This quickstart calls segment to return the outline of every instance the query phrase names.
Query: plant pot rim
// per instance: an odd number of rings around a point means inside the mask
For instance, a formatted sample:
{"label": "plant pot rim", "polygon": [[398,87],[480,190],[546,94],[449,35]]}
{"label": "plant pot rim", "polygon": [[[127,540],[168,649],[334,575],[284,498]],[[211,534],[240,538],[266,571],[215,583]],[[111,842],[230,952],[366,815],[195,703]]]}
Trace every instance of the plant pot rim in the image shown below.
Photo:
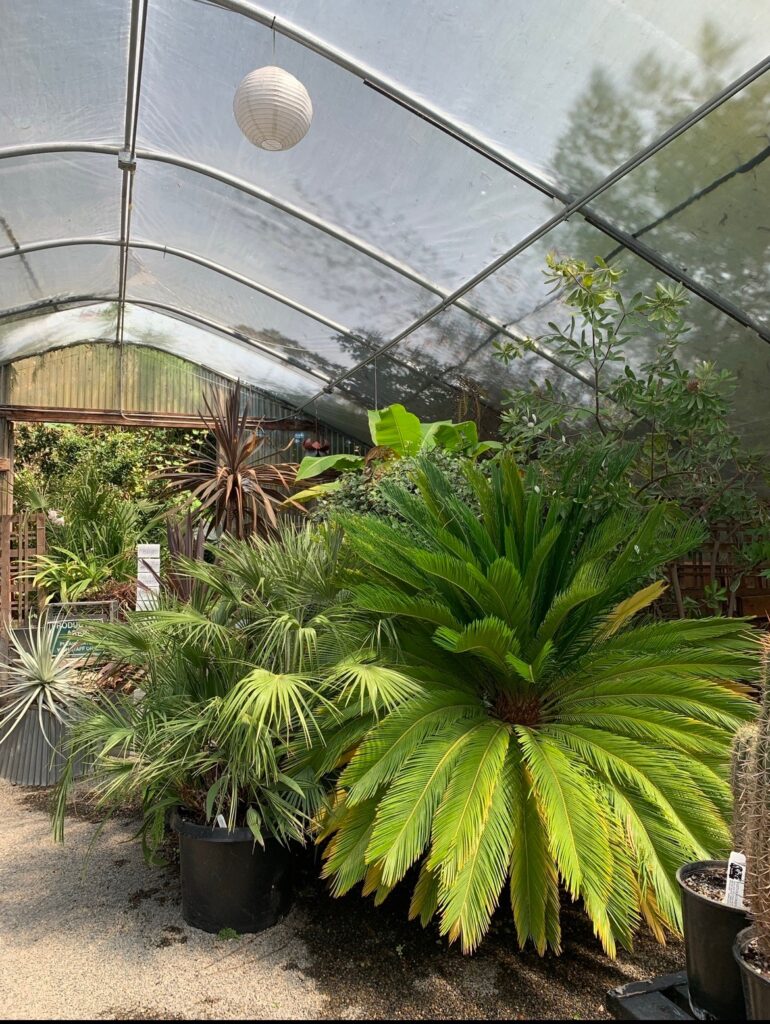
{"label": "plant pot rim", "polygon": [[226,828],[222,828],[215,825],[201,825],[186,819],[183,815],[184,808],[174,808],[171,815],[170,822],[172,828],[178,833],[199,840],[218,843],[239,843],[243,842],[256,843],[254,835],[248,827],[238,827],[231,831]]}
{"label": "plant pot rim", "polygon": [[743,955],[743,950],[746,945],[755,935],[755,927],[751,925],[737,934],[733,946],[733,954],[740,967],[758,978],[765,984],[770,986],[770,977],[764,974],[745,959]]}
{"label": "plant pot rim", "polygon": [[727,860],[702,860],[683,864],[676,872],[676,880],[682,891],[686,892],[688,896],[712,906],[722,907],[726,912],[742,916],[748,921],[748,912],[746,908],[742,908],[730,906],[718,900],[705,896],[686,885],[684,879],[691,874],[695,874],[700,869],[723,867],[726,871],[728,864]]}

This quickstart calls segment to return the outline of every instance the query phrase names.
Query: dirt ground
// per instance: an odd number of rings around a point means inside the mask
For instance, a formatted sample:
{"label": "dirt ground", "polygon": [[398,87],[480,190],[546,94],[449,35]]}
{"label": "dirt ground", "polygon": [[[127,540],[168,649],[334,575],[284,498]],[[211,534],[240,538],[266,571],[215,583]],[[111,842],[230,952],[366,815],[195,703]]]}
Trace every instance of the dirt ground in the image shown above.
{"label": "dirt ground", "polygon": [[394,894],[380,909],[355,894],[333,901],[318,878],[311,859],[300,867],[296,900],[288,917],[268,932],[226,940],[191,929],[182,922],[177,871],[146,866],[138,843],[130,841],[137,823],[129,818],[112,820],[101,832],[86,814],[69,820],[65,846],[56,846],[51,840],[45,793],[21,789],[0,781],[0,989],[4,1019],[593,1019],[607,1017],[603,1002],[608,987],[682,969],[684,952],[678,942],[661,949],[648,935],[640,935],[634,955],[622,954],[615,963],[604,957],[583,914],[569,906],[564,913],[565,950],[561,958],[518,952],[509,916],[501,912],[481,950],[470,959],[447,947],[435,931],[406,921],[406,895]]}

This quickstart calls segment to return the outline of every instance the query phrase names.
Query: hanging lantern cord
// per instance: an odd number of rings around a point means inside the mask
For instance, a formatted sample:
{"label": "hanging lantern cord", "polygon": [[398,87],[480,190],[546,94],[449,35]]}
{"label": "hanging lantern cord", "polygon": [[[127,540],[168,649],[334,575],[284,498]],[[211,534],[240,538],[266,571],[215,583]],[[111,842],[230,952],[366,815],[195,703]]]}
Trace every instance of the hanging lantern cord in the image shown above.
{"label": "hanging lantern cord", "polygon": [[376,355],[374,361],[374,404],[375,410],[379,410],[378,393],[378,363]]}

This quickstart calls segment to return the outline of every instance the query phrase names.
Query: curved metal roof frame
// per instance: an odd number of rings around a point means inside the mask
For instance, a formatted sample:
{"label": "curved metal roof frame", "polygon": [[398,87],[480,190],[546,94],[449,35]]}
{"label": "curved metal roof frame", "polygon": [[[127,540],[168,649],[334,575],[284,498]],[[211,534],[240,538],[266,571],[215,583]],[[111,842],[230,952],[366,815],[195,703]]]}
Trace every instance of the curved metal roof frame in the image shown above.
{"label": "curved metal roof frame", "polygon": [[[467,294],[575,213],[622,246],[740,324],[753,330],[763,341],[770,342],[770,331],[747,311],[704,284],[590,207],[594,200],[770,69],[770,57],[763,59],[618,166],[588,191],[574,198],[520,160],[399,84],[316,36],[254,4],[235,0],[206,0],[209,4],[249,19],[280,34],[359,78],[364,84],[382,94],[550,198],[562,204],[562,209],[450,292],[392,256],[333,223],[215,167],[175,154],[137,147],[137,129],[148,0],[132,0],[123,147],[93,142],[63,141],[0,149],[0,159],[49,153],[81,152],[117,155],[122,174],[119,238],[71,237],[24,244],[0,251],[0,258],[79,244],[111,245],[120,248],[118,292],[111,300],[118,303],[117,342],[122,340],[127,287],[129,253],[135,248],[169,253],[246,286],[350,338],[366,342],[360,334],[291,297],[190,250],[166,246],[159,242],[132,240],[131,221],[134,172],[138,161],[155,161],[179,167],[210,178],[268,204],[347,245],[439,297],[437,302],[363,359],[331,380],[220,324],[174,306],[148,300],[133,300],[138,305],[154,306],[211,328],[285,361],[325,382],[319,391],[299,408],[306,408],[322,396],[342,387],[355,373],[384,356],[393,359],[397,345],[454,305],[498,333],[522,340],[515,330],[466,301]],[[565,368],[542,344],[534,349],[544,359]],[[85,301],[105,301],[103,295]]]}
{"label": "curved metal roof frame", "polygon": [[[128,251],[141,250],[152,251],[173,256],[197,265],[236,282],[300,313],[306,317],[328,327],[339,335],[372,348],[371,344],[363,335],[269,287],[216,262],[191,251],[156,242],[144,241],[130,241],[126,247],[120,239],[107,239],[96,236],[74,236],[69,238],[46,240],[0,249],[0,260],[24,256],[31,253],[84,245],[119,247]],[[391,355],[390,359],[395,363],[431,381],[456,391],[460,390],[456,384],[445,380],[427,370]],[[186,314],[190,319],[240,340],[248,340],[253,347],[258,347],[256,342],[239,333],[194,314],[190,311]],[[303,367],[272,349],[264,347],[265,351],[323,380],[327,383],[332,379],[319,371]],[[178,307],[136,299],[135,305],[155,305],[170,312],[178,311]],[[558,359],[538,347],[541,355],[555,365],[569,372]],[[9,316],[16,317],[20,312],[15,309]],[[121,301],[118,295],[108,301]],[[0,313],[0,323],[6,318]],[[499,332],[512,335],[501,328]]]}
{"label": "curved metal roof frame", "polygon": [[[338,226],[327,221],[250,183],[212,167],[177,155],[142,148],[136,150],[136,161],[146,160],[179,167],[212,179],[269,205],[343,243],[412,282],[444,299],[449,297],[448,291],[404,263]],[[0,148],[0,160],[26,156],[60,153],[95,153],[119,156],[119,147],[100,144],[66,142]],[[304,305],[220,264],[214,265],[197,254],[185,250],[186,258],[222,273],[280,301],[322,323],[333,326],[332,321],[327,321]],[[0,258],[69,245],[86,244],[114,244],[110,240],[73,237],[17,246],[0,251]],[[454,304],[464,312],[502,335],[519,342],[526,339],[508,325],[461,299]],[[544,359],[563,371],[574,375],[574,371],[567,367],[544,345],[531,341],[532,350]],[[183,252],[166,246],[129,241],[126,248],[154,248],[181,256]],[[339,332],[364,341],[356,332],[340,328]],[[125,247],[122,239],[115,243]]]}
{"label": "curved metal roof frame", "polygon": [[[148,299],[127,300],[127,304],[161,310],[176,318],[190,321],[258,351],[272,361],[284,363],[297,372],[313,379],[328,382],[329,378],[319,371],[302,366],[289,357],[228,326],[172,304]],[[17,308],[0,316],[0,323],[9,320],[14,321],[39,312],[48,312],[68,307],[120,302],[119,295],[89,295],[85,294],[62,301],[54,299],[44,300],[33,305]],[[99,240],[99,244],[117,246],[121,244],[118,240]]]}

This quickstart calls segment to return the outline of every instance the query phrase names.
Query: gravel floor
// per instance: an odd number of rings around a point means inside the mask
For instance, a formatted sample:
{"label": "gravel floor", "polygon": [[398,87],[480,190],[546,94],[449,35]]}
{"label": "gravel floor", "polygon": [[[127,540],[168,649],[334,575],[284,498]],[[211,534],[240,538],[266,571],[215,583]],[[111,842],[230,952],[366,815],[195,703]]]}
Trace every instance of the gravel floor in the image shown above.
{"label": "gravel floor", "polygon": [[503,913],[479,953],[471,959],[447,948],[434,932],[406,922],[404,899],[396,893],[381,909],[355,895],[333,901],[318,881],[311,862],[302,869],[295,907],[284,921],[266,933],[225,941],[185,926],[181,918],[176,871],[146,867],[138,844],[129,841],[136,825],[131,819],[113,820],[100,832],[86,816],[69,820],[65,847],[56,847],[51,840],[44,793],[16,788],[0,780],[0,974],[4,1019],[593,1019],[606,1017],[603,1000],[607,987],[683,968],[683,952],[678,942],[663,949],[643,934],[633,956],[624,955],[615,963],[603,956],[582,913],[570,907],[565,910],[565,951],[561,959],[519,953]]}

